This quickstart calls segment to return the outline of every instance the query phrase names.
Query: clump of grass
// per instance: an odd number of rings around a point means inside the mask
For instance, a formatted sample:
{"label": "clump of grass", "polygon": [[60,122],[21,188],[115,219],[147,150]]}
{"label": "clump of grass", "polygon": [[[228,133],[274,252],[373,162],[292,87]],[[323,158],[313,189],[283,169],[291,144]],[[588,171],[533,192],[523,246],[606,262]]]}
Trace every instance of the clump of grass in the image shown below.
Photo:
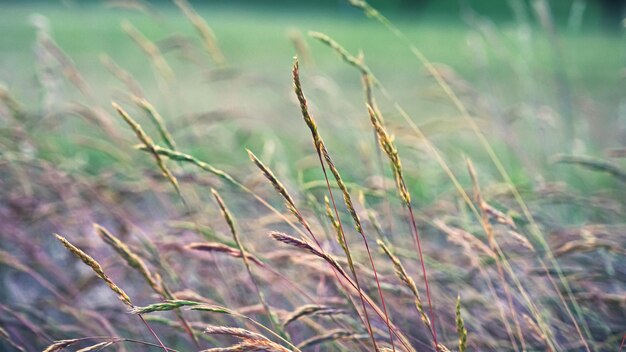
{"label": "clump of grass", "polygon": [[[498,274],[503,287],[509,308],[515,325],[516,331],[522,347],[522,351],[526,349],[524,336],[522,332],[518,317],[513,305],[513,299],[504,275],[504,271],[502,267],[502,259],[499,254],[501,251],[495,237],[495,233],[489,219],[490,214],[494,212],[487,209],[492,209],[483,198],[478,181],[477,175],[473,165],[470,159],[467,159],[466,162],[472,183],[474,192],[474,197],[481,215],[481,223],[485,232],[487,235],[487,241],[490,248],[494,253],[499,253],[493,258],[495,258]],[[516,345],[514,340],[512,345]],[[505,320],[505,324],[509,324]]]}
{"label": "clump of grass", "polygon": [[[472,333],[471,345],[479,350],[610,350],[618,346],[623,334],[617,328],[618,307],[625,305],[619,284],[622,226],[592,225],[561,231],[563,217],[592,224],[619,220],[624,204],[613,196],[594,195],[593,200],[564,191],[574,217],[563,216],[559,206],[532,186],[515,184],[492,146],[491,136],[480,130],[489,127],[474,118],[473,97],[455,94],[456,78],[429,61],[387,18],[363,0],[349,1],[392,31],[413,53],[452,102],[504,180],[505,192],[482,192],[472,163],[467,164],[474,196],[468,196],[463,179],[455,177],[458,157],[441,154],[449,144],[435,144],[393,99],[365,61],[365,53],[352,54],[328,35],[309,31],[309,36],[329,47],[362,76],[367,114],[375,139],[379,176],[366,142],[349,140],[339,131],[332,136],[357,149],[341,159],[326,148],[336,141],[322,139],[322,125],[312,117],[300,81],[298,61],[292,69],[294,90],[318,158],[293,161],[293,147],[269,142],[263,148],[266,164],[250,150],[256,150],[258,140],[238,133],[242,123],[221,110],[198,113],[193,125],[181,126],[180,132],[202,141],[209,136],[252,144],[247,155],[284,203],[286,211],[273,206],[258,189],[259,180],[236,168],[244,148],[199,150],[188,144],[189,153],[181,152],[163,119],[191,108],[182,97],[188,87],[178,75],[178,61],[165,61],[173,49],[184,56],[180,63],[202,69],[193,40],[178,34],[154,42],[126,21],[122,26],[152,65],[162,96],[148,99],[137,79],[107,56],[100,57],[105,68],[123,84],[114,94],[144,113],[156,130],[154,141],[125,109],[114,103],[114,108],[142,144],[135,146],[155,160],[156,172],[132,165],[110,115],[98,104],[102,97],[44,29],[38,28],[37,58],[39,81],[44,91],[68,81],[81,100],[44,102],[42,117],[35,106],[20,103],[8,89],[0,85],[0,119],[0,145],[7,147],[0,154],[0,222],[7,221],[0,264],[10,269],[6,297],[19,297],[21,282],[12,277],[15,270],[20,278],[34,281],[46,295],[22,304],[0,305],[3,315],[0,331],[0,348],[92,351],[134,343],[133,347],[171,350],[162,341],[181,350],[194,349],[178,335],[187,332],[199,350],[219,345],[213,334],[239,340],[233,346],[212,348],[207,351],[368,350],[384,351],[449,350],[440,340],[465,352],[468,348],[468,327]],[[29,234],[44,228],[82,228],[93,221],[119,228],[120,238],[98,224],[93,226],[97,235],[120,256],[99,262],[79,248],[58,236],[63,245],[95,272],[97,277],[73,277],[47,253],[48,246]],[[72,300],[99,280],[103,280],[133,314],[137,314],[160,344],[118,337],[135,333],[137,328],[120,320],[115,308],[100,304],[107,296],[97,297],[97,305],[80,306]],[[403,153],[424,147],[439,165],[458,193],[448,192],[445,179],[431,189],[428,178],[422,186],[412,182],[414,169]],[[200,36],[201,44],[219,69],[227,64],[212,29],[185,0],[174,1]],[[623,179],[621,165],[601,159],[564,156],[556,162],[574,164]],[[215,189],[210,189],[223,217],[204,217],[207,185],[218,188],[225,185],[240,200],[229,209]],[[54,131],[77,132],[63,123],[66,115],[80,116],[94,129],[77,141]],[[341,113],[350,101],[337,96],[332,79],[315,73],[316,88],[329,96],[327,104],[341,104]],[[160,171],[186,206],[185,214],[168,200],[173,191],[140,179],[141,171],[156,179]],[[306,43],[299,34],[291,38],[306,67],[315,65]],[[257,78],[247,73],[219,76],[228,87],[237,87]],[[365,187],[340,172],[345,162],[357,176],[362,168],[372,175]],[[161,22],[166,20],[153,8],[136,1],[118,5],[142,10]],[[419,284],[408,274],[420,265],[429,304],[421,300]],[[430,256],[422,255],[420,232],[447,235],[427,244]],[[428,278],[437,277],[439,306],[435,315]],[[333,127],[348,128],[357,135],[361,126],[348,119],[333,121]],[[201,255],[189,255],[191,251],[226,255],[237,260],[218,261]],[[384,256],[375,261],[368,244],[376,238]],[[137,228],[142,230],[140,247],[126,240]],[[351,221],[363,244],[354,242],[345,221]],[[258,300],[239,294],[251,282]],[[67,158],[68,145],[90,149]],[[286,168],[298,175],[295,180],[277,178]],[[141,276],[140,283],[112,279],[120,273],[130,278]],[[101,161],[90,152],[107,157],[103,170],[90,168]],[[151,102],[163,102],[169,103],[163,117]],[[427,335],[411,324],[418,317],[427,326]],[[160,325],[159,338],[141,315]],[[420,158],[420,176],[434,174]],[[269,317],[269,328],[249,316]],[[410,129],[393,124],[396,116],[404,119]],[[225,221],[228,230],[223,235],[214,224]],[[234,96],[247,106],[255,106],[244,96]],[[394,225],[397,220],[409,220],[409,228]],[[272,241],[257,237],[271,229]],[[551,234],[549,247],[542,237],[544,230]],[[608,152],[610,157],[621,157],[620,148]],[[407,214],[392,210],[396,204],[407,209]],[[154,304],[136,307],[149,296]],[[111,336],[73,337],[90,335],[102,331]],[[382,154],[388,159],[390,171],[383,167]],[[180,194],[183,184],[191,204]],[[345,207],[335,203],[339,191]],[[456,301],[445,292],[460,292]],[[228,129],[218,124],[228,117]],[[384,98],[379,105],[375,97],[380,92]],[[246,272],[236,268],[241,259]],[[385,274],[393,271],[400,282]],[[207,314],[213,326],[202,322]],[[321,167],[324,178],[312,169]],[[229,280],[218,281],[215,272]],[[555,188],[547,182],[541,189]],[[586,320],[595,324],[590,332]],[[410,238],[401,235],[408,229]]]}

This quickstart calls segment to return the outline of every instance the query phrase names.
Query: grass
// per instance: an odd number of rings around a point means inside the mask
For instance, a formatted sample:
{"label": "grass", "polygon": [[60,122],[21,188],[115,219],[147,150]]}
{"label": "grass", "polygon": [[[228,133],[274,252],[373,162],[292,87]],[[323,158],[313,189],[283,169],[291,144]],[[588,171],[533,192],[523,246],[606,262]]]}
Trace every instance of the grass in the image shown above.
{"label": "grass", "polygon": [[[0,348],[19,350],[97,350],[109,348],[180,350],[348,351],[485,350],[510,351],[617,350],[624,337],[625,252],[623,130],[621,113],[623,62],[615,50],[624,39],[595,27],[595,9],[590,9],[581,28],[564,28],[560,13],[556,32],[539,24],[529,6],[527,20],[495,19],[463,13],[464,22],[451,17],[378,13],[365,2],[354,0],[340,10],[234,8],[222,4],[192,9],[185,1],[154,7],[152,12],[112,9],[99,4],[57,6],[2,5],[0,47],[0,235]],[[46,16],[51,31],[27,25],[33,11]]]}

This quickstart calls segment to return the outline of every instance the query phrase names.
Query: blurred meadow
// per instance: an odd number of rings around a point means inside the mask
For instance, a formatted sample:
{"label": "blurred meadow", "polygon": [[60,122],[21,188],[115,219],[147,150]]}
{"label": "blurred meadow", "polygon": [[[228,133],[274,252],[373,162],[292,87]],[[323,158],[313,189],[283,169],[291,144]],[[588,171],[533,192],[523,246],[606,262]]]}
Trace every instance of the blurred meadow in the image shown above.
{"label": "blurred meadow", "polygon": [[0,350],[19,351],[173,350],[268,351],[621,351],[626,337],[626,127],[624,19],[623,2],[582,0],[436,1],[206,2],[118,1],[0,2]]}

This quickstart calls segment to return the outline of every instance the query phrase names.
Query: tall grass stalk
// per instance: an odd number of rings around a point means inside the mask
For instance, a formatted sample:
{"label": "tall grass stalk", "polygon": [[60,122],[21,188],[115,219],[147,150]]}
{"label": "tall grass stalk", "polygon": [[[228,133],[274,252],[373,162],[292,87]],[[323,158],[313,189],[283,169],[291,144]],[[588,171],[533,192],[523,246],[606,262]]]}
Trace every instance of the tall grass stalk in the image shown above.
{"label": "tall grass stalk", "polygon": [[[312,238],[319,249],[323,251],[323,248],[317,237],[314,233],[309,223],[299,210],[294,200],[285,187],[268,167],[262,162],[248,149],[248,154],[253,163],[259,168],[267,180],[271,183],[274,188],[282,197],[284,199],[286,208],[294,215],[305,229],[310,237]],[[357,314],[364,324],[366,323],[358,312],[358,310],[351,295],[349,294],[349,290],[339,276],[335,268],[331,266],[336,279],[341,286],[350,302],[354,307]],[[351,255],[348,260],[352,264]],[[361,295],[361,292],[356,292],[360,295]]]}
{"label": "tall grass stalk", "polygon": [[[392,333],[386,306],[371,253],[358,216],[355,211],[348,191],[332,161],[323,141],[319,133],[315,122],[309,113],[307,103],[302,90],[300,80],[298,62],[296,57],[292,70],[295,93],[299,101],[302,115],[311,132],[315,148],[317,152],[320,164],[322,168],[336,216],[343,241],[346,245],[346,249],[349,249],[343,228],[328,178],[322,157],[324,158],[335,178],[342,192],[347,207],[355,223],[356,230],[361,235],[369,257],[371,266],[374,272],[386,322],[393,350],[395,351],[395,346]],[[363,309],[374,348],[378,349],[372,330],[364,300],[361,296]],[[358,279],[354,265],[350,265],[358,289],[360,291]]]}
{"label": "tall grass stalk", "polygon": [[433,307],[429,283],[427,275],[426,266],[424,261],[419,232],[417,228],[415,217],[412,207],[410,194],[405,182],[403,175],[401,163],[397,150],[394,145],[392,140],[382,124],[380,119],[372,107],[368,105],[367,107],[372,125],[378,136],[378,140],[381,148],[385,153],[389,159],[396,183],[396,187],[404,204],[408,211],[412,232],[416,246],[416,250],[419,256],[422,273],[424,280],[429,308],[430,318],[432,325],[433,340],[435,349],[438,349],[436,322]]}

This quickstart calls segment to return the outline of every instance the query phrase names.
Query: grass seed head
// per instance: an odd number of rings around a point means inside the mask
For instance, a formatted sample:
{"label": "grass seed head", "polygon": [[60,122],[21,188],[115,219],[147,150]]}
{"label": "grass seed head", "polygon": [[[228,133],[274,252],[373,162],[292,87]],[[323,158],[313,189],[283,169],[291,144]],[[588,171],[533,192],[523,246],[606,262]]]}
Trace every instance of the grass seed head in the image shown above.
{"label": "grass seed head", "polygon": [[330,315],[341,314],[345,312],[339,309],[322,305],[309,304],[299,307],[287,316],[283,322],[283,326],[286,326],[295,321],[303,317],[315,315]]}
{"label": "grass seed head", "polygon": [[55,352],[60,351],[69,346],[81,341],[81,339],[65,339],[67,340],[62,340],[56,341],[45,349],[44,348],[43,352]]}
{"label": "grass seed head", "polygon": [[414,280],[410,277],[399,259],[391,250],[382,240],[378,239],[377,242],[383,251],[392,262],[394,270],[394,272],[398,278],[412,293],[414,297],[416,308],[417,309],[421,319],[427,327],[428,329],[432,330],[432,326],[430,320],[424,310],[421,298],[418,290]]}
{"label": "grass seed head", "polygon": [[93,270],[98,277],[106,283],[109,288],[117,294],[119,298],[122,302],[130,307],[134,307],[133,306],[130,299],[128,295],[109,278],[104,272],[102,268],[98,262],[90,256],[72,244],[65,238],[55,233],[56,238],[73,254],[77,257]]}
{"label": "grass seed head", "polygon": [[219,66],[225,66],[226,60],[218,44],[217,39],[213,31],[206,22],[197,13],[186,0],[174,0],[175,4],[180,8],[196,30],[200,36],[207,51],[215,63]]}
{"label": "grass seed head", "polygon": [[181,194],[180,188],[177,180],[168,168],[158,152],[157,151],[156,146],[151,138],[145,133],[140,124],[135,121],[121,106],[114,102],[112,102],[112,106],[135,133],[138,138],[145,146],[155,159],[157,165],[163,174],[173,186],[178,194]]}
{"label": "grass seed head", "polygon": [[168,311],[176,309],[182,307],[190,307],[202,305],[202,303],[194,301],[184,300],[166,300],[166,301],[153,304],[147,306],[139,307],[133,307],[128,313],[135,314],[142,314],[155,312],[160,311]]}
{"label": "grass seed head", "polygon": [[236,337],[241,339],[260,340],[269,340],[265,336],[245,329],[233,327],[219,326],[210,325],[205,328],[204,333],[208,334],[212,334],[225,335]]}
{"label": "grass seed head", "polygon": [[94,228],[97,235],[106,243],[110,246],[125,260],[128,265],[138,271],[143,276],[146,281],[157,294],[162,294],[161,286],[158,280],[151,273],[143,260],[135,253],[131,251],[129,247],[103,227],[97,224],[93,224]]}
{"label": "grass seed head", "polygon": [[367,107],[370,118],[370,120],[377,135],[379,143],[384,152],[387,156],[391,164],[398,191],[402,199],[406,205],[410,205],[411,199],[410,195],[404,179],[400,157],[394,144],[392,139],[382,124],[381,120],[377,113],[369,104]]}
{"label": "grass seed head", "polygon": [[114,343],[110,341],[105,341],[80,349],[75,352],[88,352],[99,351],[108,347],[112,345]]}

